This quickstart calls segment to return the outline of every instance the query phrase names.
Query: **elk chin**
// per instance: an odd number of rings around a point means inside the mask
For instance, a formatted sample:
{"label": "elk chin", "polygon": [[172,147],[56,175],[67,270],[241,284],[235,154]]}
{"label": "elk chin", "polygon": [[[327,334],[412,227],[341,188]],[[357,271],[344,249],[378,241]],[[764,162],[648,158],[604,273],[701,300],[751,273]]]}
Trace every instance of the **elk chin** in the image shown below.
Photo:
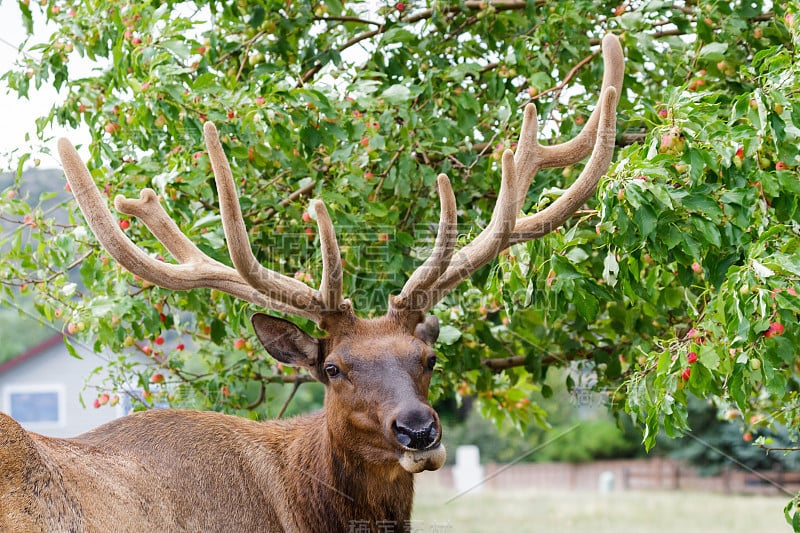
{"label": "elk chin", "polygon": [[414,474],[427,470],[437,470],[442,467],[446,459],[446,452],[445,447],[441,442],[430,448],[423,450],[402,450],[399,460],[400,464],[407,472]]}

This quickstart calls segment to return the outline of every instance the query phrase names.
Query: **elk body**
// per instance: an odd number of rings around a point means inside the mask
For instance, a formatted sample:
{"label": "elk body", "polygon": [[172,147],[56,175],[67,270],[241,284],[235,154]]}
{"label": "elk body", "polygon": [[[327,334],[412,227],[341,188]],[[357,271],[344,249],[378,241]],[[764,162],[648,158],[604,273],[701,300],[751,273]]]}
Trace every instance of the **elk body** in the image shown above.
{"label": "elk body", "polygon": [[[233,269],[204,255],[167,216],[152,189],[143,190],[139,199],[115,198],[118,211],[140,218],[177,260],[177,265],[160,262],[142,251],[121,232],[75,148],[63,138],[58,147],[69,184],[87,221],[103,247],[131,273],[167,289],[214,288],[267,309],[313,319],[328,336],[316,339],[283,319],[259,313],[252,317],[254,330],[270,355],[283,363],[301,367],[325,385],[325,407],[317,413],[286,420],[258,422],[211,412],[156,410],[129,415],[72,439],[53,439],[24,431],[13,419],[0,414],[0,531],[243,531],[330,532],[356,530],[402,531],[409,526],[413,496],[413,473],[441,468],[445,458],[439,419],[426,398],[436,359],[432,346],[438,335],[438,322],[428,311],[459,283],[512,244],[538,238],[562,224],[593,194],[598,180],[610,164],[615,140],[615,111],[623,74],[623,55],[617,39],[608,35],[602,42],[605,71],[599,104],[578,137],[561,145],[545,146],[538,144],[535,106],[527,105],[517,151],[503,153],[501,186],[491,222],[475,239],[456,252],[456,202],[447,176],[437,178],[442,211],[432,255],[413,273],[399,295],[391,297],[385,317],[360,319],[342,294],[342,265],[333,225],[323,202],[315,202],[323,261],[323,280],[319,290],[258,265],[249,243],[231,171],[213,124],[206,123],[205,136],[220,199],[220,210]],[[517,218],[532,180],[538,169],[573,165],[592,153],[581,176],[561,197],[539,213]]]}

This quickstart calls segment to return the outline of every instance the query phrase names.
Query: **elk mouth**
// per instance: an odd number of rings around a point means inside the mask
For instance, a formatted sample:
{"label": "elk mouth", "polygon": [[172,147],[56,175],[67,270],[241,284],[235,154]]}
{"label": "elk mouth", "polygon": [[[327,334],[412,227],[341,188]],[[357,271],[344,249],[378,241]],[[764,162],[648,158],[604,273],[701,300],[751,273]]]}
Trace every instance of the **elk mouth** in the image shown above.
{"label": "elk mouth", "polygon": [[428,470],[436,470],[442,467],[446,459],[446,453],[445,446],[439,441],[434,444],[430,447],[422,450],[417,450],[405,448],[400,452],[399,462],[403,469],[413,474]]}

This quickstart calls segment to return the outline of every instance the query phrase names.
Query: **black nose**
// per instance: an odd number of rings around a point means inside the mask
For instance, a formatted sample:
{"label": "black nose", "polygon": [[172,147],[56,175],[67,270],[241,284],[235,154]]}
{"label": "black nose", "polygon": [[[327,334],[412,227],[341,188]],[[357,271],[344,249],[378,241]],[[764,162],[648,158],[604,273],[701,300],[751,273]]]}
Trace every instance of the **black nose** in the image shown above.
{"label": "black nose", "polygon": [[392,426],[393,431],[398,442],[404,447],[415,450],[422,450],[428,448],[435,442],[438,435],[435,422],[432,422],[428,425],[422,428],[416,429],[408,427],[395,421]]}

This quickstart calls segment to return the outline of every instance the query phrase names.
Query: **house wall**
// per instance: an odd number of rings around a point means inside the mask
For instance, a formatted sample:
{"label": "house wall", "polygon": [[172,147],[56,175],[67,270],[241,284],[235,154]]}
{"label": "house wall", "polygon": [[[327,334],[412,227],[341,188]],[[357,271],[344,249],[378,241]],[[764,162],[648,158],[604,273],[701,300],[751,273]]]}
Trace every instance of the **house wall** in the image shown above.
{"label": "house wall", "polygon": [[[59,437],[73,437],[124,414],[121,408],[106,406],[96,409],[91,405],[96,396],[92,388],[85,388],[85,381],[92,371],[103,363],[103,359],[91,351],[90,347],[73,341],[73,345],[83,359],[77,359],[69,355],[61,339],[47,348],[0,373],[0,411],[7,413],[11,411],[10,398],[15,393],[22,394],[26,391],[43,392],[56,390],[59,394],[60,412],[59,420],[55,422],[20,423],[28,430],[48,436]],[[83,392],[86,408],[81,405],[79,395]],[[93,382],[99,385],[101,380],[95,375]],[[16,400],[20,401],[21,396],[17,395]]]}

